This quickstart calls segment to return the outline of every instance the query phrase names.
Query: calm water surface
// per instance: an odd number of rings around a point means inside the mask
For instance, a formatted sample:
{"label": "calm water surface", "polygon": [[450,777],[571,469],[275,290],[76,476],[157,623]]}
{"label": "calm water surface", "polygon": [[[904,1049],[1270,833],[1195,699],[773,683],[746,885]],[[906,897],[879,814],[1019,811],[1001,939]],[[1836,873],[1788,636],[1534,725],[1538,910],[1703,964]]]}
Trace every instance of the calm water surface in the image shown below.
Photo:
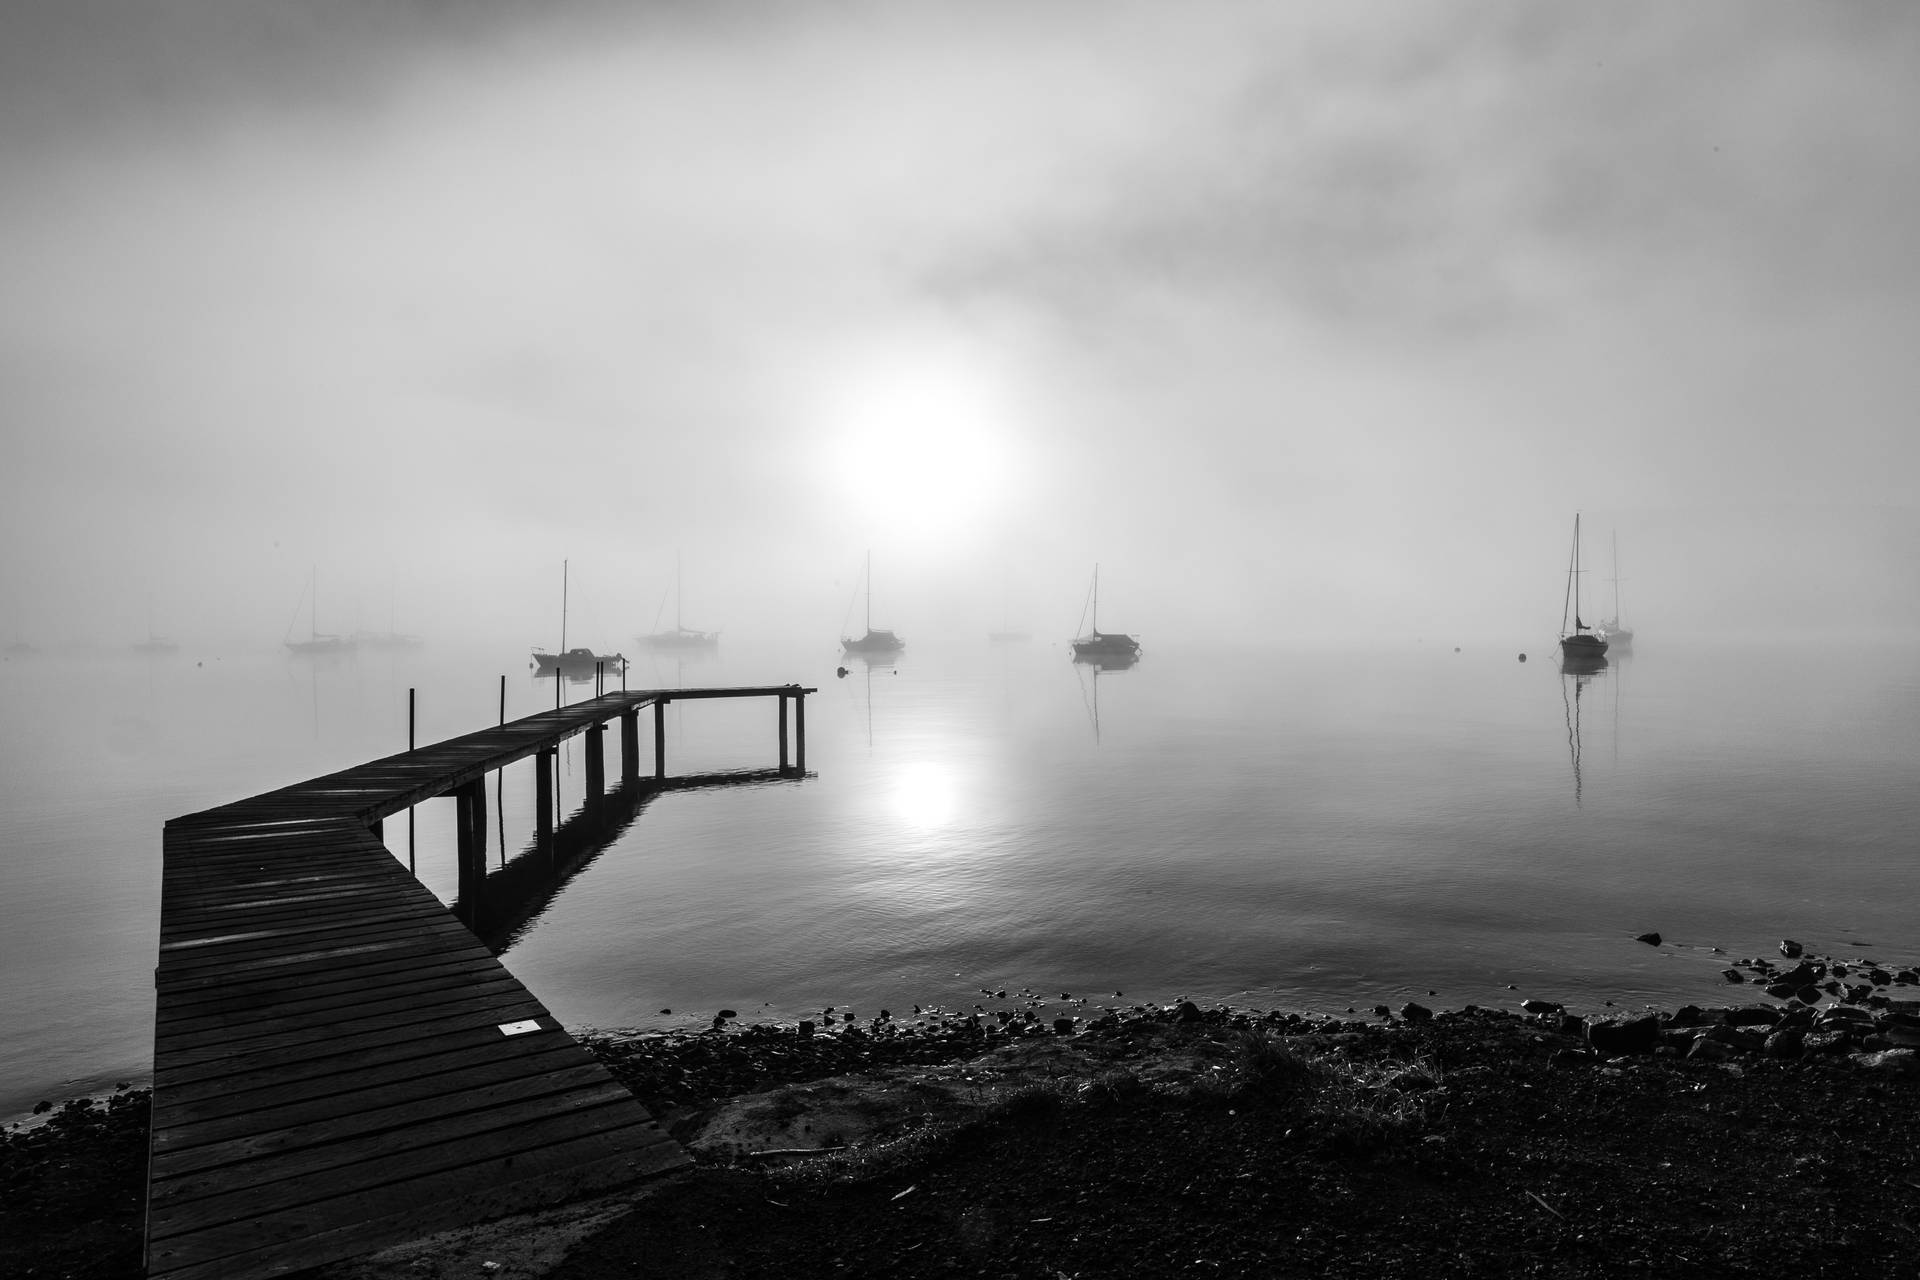
{"label": "calm water surface", "polygon": [[[835,671],[833,649],[756,650],[732,644],[706,663],[639,662],[630,686],[809,683],[807,780],[661,795],[513,941],[504,961],[571,1026],[697,1026],[723,1006],[751,1017],[997,1004],[982,987],[1121,1004],[1182,996],[1330,1012],[1411,998],[1449,1005],[1555,998],[1577,1008],[1724,997],[1718,970],[1793,935],[1813,948],[1907,962],[1919,957],[1920,653],[1896,646],[1719,652],[1648,644],[1592,677],[1563,676],[1545,656],[1432,647],[1345,654],[1150,651],[1133,670],[1093,674],[1051,644],[912,646],[896,665]],[[516,653],[449,653],[430,648],[316,664],[270,653],[15,659],[0,664],[0,1013],[0,1116],[149,1073],[162,823],[179,815],[404,748],[409,687],[418,688],[422,744],[494,723],[504,671],[509,717],[553,705]],[[672,772],[770,766],[776,749],[773,704],[676,703],[667,716]],[[455,891],[451,801],[417,810],[413,852],[420,876],[446,901]],[[530,840],[533,777],[526,763],[506,770],[491,818],[511,855]],[[577,805],[581,762],[576,742],[561,788]],[[386,824],[395,856],[408,857],[405,819]],[[1650,929],[1668,939],[1659,949],[1632,940]]]}

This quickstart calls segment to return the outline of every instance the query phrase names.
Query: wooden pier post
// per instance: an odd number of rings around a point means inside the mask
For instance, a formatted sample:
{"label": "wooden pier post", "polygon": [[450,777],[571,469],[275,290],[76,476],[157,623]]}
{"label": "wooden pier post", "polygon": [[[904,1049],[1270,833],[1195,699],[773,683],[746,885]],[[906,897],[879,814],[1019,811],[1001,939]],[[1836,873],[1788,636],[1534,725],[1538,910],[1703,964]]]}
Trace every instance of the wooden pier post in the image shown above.
{"label": "wooden pier post", "polygon": [[466,910],[466,921],[470,926],[476,923],[481,884],[486,875],[486,795],[484,777],[463,785],[456,791],[457,895]]}
{"label": "wooden pier post", "polygon": [[666,775],[664,752],[665,748],[665,732],[664,715],[667,699],[657,699],[654,704],[654,775],[656,779],[664,779]]}
{"label": "wooden pier post", "polygon": [[554,776],[557,760],[557,750],[550,747],[539,750],[536,759],[536,844],[540,851],[551,858],[554,852],[553,838],[555,825]]}
{"label": "wooden pier post", "polygon": [[783,773],[788,770],[788,695],[783,692],[778,695],[778,768]]}
{"label": "wooden pier post", "polygon": [[622,764],[621,778],[624,785],[636,782],[638,775],[638,757],[639,741],[637,708],[630,708],[620,715]]}
{"label": "wooden pier post", "polygon": [[606,727],[604,723],[595,723],[588,727],[585,734],[586,805],[590,813],[598,813],[603,798],[605,773],[604,764],[604,732]]}
{"label": "wooden pier post", "polygon": [[806,748],[804,702],[805,692],[797,689],[793,696],[795,715],[795,766],[797,771],[804,775],[806,770]]}

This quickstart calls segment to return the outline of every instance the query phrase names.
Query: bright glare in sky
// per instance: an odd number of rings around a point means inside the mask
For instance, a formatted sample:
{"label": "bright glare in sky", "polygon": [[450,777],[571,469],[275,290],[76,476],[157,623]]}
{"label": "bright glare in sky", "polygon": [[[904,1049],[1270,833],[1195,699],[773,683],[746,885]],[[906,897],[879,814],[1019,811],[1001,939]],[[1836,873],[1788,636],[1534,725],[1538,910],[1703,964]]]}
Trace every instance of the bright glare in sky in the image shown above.
{"label": "bright glare in sky", "polygon": [[864,532],[897,545],[905,540],[950,544],[981,525],[1022,483],[1010,440],[1015,427],[1013,414],[993,372],[975,367],[954,351],[872,351],[860,366],[848,368],[825,406],[834,480],[848,511],[864,517]]}

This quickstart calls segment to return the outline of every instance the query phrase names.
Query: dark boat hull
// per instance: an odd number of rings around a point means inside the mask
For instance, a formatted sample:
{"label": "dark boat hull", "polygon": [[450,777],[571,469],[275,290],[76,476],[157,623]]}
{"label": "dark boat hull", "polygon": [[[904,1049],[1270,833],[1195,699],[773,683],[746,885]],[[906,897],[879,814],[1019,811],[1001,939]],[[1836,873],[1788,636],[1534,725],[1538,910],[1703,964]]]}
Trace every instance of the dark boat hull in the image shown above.
{"label": "dark boat hull", "polygon": [[897,636],[888,631],[877,631],[869,630],[863,638],[843,638],[842,644],[844,652],[856,654],[877,654],[894,653],[900,651],[904,646]]}

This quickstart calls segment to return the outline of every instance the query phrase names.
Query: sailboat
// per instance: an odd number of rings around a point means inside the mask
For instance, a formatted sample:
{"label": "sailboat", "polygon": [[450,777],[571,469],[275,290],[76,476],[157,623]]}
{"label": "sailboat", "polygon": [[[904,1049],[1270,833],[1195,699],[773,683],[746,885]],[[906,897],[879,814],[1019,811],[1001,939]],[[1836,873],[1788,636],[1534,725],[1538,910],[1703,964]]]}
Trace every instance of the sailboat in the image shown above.
{"label": "sailboat", "polygon": [[1071,642],[1075,662],[1088,662],[1110,667],[1114,666],[1131,665],[1140,655],[1141,647],[1137,639],[1131,635],[1101,632],[1098,626],[1097,612],[1098,602],[1098,565],[1094,570],[1090,591],[1092,627],[1089,631]]}
{"label": "sailboat", "polygon": [[1620,622],[1620,610],[1617,541],[1617,531],[1612,537],[1614,575],[1610,580],[1614,586],[1613,618],[1602,623],[1600,628],[1614,647],[1622,650],[1630,648],[1633,638],[1633,631]]}
{"label": "sailboat", "polygon": [[538,674],[557,673],[579,679],[593,675],[599,665],[604,663],[607,671],[617,672],[623,669],[626,660],[619,654],[597,654],[591,648],[578,647],[570,649],[566,648],[566,630],[569,563],[563,560],[563,601],[560,652],[556,654],[536,649],[531,655]]}
{"label": "sailboat", "polygon": [[[1566,592],[1563,604],[1560,645],[1563,661],[1566,665],[1593,665],[1604,664],[1609,642],[1604,633],[1585,624],[1580,615],[1579,587],[1580,565],[1580,515],[1576,513]],[[1566,628],[1569,607],[1575,628],[1570,633]]]}
{"label": "sailboat", "polygon": [[174,641],[155,634],[152,622],[152,608],[149,602],[148,613],[147,638],[141,642],[137,642],[132,646],[135,651],[154,656],[169,654],[177,651],[179,647]]}
{"label": "sailboat", "polygon": [[843,651],[850,654],[890,654],[899,652],[905,646],[898,636],[890,630],[875,630],[871,624],[871,553],[868,552],[866,566],[866,611],[864,635],[858,638],[842,637]]}
{"label": "sailboat", "polygon": [[[676,571],[674,595],[676,610],[676,625],[672,630],[655,632],[638,638],[641,643],[651,648],[663,649],[711,648],[717,646],[720,636],[719,631],[707,631],[685,628],[681,620],[682,580],[680,557],[676,554]],[[655,626],[659,624],[659,613],[664,611],[665,597],[656,615]]]}
{"label": "sailboat", "polygon": [[[304,641],[284,640],[286,648],[295,655],[308,656],[323,656],[353,652],[356,644],[352,638],[335,634],[317,632],[317,569],[310,574],[308,593],[311,597],[309,638]],[[290,622],[289,633],[293,630]]]}

